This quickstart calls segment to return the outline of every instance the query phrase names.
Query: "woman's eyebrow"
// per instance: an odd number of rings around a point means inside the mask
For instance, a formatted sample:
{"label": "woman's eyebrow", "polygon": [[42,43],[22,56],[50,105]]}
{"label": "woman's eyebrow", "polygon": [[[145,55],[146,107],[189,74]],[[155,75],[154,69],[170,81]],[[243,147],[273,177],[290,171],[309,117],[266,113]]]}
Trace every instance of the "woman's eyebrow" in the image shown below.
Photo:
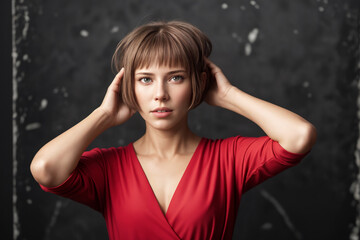
{"label": "woman's eyebrow", "polygon": [[176,70],[168,72],[168,74],[180,73],[184,72],[185,73],[187,72],[183,69],[179,69],[181,70]]}
{"label": "woman's eyebrow", "polygon": [[134,75],[153,75],[153,73],[149,72],[139,72]]}

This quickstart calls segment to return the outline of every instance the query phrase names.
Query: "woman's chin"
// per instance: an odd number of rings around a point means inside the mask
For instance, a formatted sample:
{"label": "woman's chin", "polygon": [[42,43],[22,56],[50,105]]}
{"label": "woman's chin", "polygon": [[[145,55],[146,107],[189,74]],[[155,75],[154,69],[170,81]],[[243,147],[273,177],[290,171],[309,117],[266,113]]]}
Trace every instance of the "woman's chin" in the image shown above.
{"label": "woman's chin", "polygon": [[149,123],[147,124],[147,128],[148,130],[153,129],[159,131],[175,131],[183,128],[187,126],[182,123],[175,123],[171,121],[168,121],[164,119],[159,119],[161,120],[157,120],[151,123]]}

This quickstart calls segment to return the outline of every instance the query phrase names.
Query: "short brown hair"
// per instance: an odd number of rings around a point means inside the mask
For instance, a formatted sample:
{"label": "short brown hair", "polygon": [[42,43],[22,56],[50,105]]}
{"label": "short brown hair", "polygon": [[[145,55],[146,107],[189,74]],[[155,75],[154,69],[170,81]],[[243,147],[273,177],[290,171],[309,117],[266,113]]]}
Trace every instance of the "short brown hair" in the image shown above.
{"label": "short brown hair", "polygon": [[[210,85],[210,72],[205,61],[211,54],[212,46],[211,42],[205,34],[197,28],[189,23],[179,21],[161,22],[152,22],[141,26],[135,29],[122,39],[119,43],[112,58],[112,63],[118,73],[123,66],[125,69],[125,74],[121,83],[120,92],[124,103],[133,109],[139,110],[134,91],[134,76],[136,68],[149,67],[151,63],[157,62],[159,65],[176,66],[184,66],[190,77],[192,89],[191,102],[189,109],[194,108],[202,102]],[[206,81],[201,81],[201,76],[202,72],[206,72],[207,76]]]}

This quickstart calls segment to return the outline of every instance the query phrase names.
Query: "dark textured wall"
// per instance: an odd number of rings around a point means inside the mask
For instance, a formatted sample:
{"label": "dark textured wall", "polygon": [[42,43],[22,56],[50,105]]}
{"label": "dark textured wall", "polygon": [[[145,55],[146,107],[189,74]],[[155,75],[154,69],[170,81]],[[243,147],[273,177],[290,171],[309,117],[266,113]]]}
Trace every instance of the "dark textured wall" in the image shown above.
{"label": "dark textured wall", "polygon": [[[78,0],[30,1],[12,0],[12,35],[13,77],[6,79],[12,83],[12,113],[7,101],[6,116],[13,116],[12,127],[12,160],[6,158],[1,164],[4,173],[2,182],[12,184],[3,186],[7,197],[1,202],[6,209],[7,222],[2,224],[11,239],[106,239],[107,235],[104,221],[101,215],[82,205],[41,191],[29,173],[29,165],[34,155],[42,145],[81,120],[100,104],[106,90],[114,75],[110,67],[111,56],[119,40],[134,27],[151,20],[163,20],[176,19],[188,21],[202,29],[212,40],[214,49],[211,59],[221,67],[232,83],[244,91],[292,110],[314,123],[318,130],[318,143],[300,165],[281,174],[257,187],[245,195],[241,204],[233,239],[358,239],[360,220],[360,187],[358,129],[359,120],[357,114],[359,101],[359,0],[310,0],[294,1],[280,0],[268,1],[264,0],[250,1],[234,0],[226,1],[204,0],[200,1],[180,0],[174,1],[114,0],[92,1]],[[191,113],[190,127],[200,135],[211,138],[219,138],[237,135],[256,136],[263,134],[256,125],[234,113],[203,104]],[[140,137],[145,128],[139,116],[135,116],[132,120],[101,135],[89,148],[96,146],[105,147],[124,145]]]}

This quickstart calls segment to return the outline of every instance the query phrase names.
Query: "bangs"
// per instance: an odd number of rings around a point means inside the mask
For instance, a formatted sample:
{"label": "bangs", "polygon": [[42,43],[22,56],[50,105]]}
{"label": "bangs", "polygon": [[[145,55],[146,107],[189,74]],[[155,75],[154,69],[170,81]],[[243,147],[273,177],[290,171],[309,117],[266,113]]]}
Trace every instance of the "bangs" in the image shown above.
{"label": "bangs", "polygon": [[175,37],[160,31],[155,34],[149,34],[143,41],[140,45],[136,53],[133,64],[133,69],[135,70],[139,68],[147,68],[151,65],[155,63],[159,66],[178,67],[184,67],[188,72],[191,71],[188,59],[190,57],[185,46],[180,43]]}

